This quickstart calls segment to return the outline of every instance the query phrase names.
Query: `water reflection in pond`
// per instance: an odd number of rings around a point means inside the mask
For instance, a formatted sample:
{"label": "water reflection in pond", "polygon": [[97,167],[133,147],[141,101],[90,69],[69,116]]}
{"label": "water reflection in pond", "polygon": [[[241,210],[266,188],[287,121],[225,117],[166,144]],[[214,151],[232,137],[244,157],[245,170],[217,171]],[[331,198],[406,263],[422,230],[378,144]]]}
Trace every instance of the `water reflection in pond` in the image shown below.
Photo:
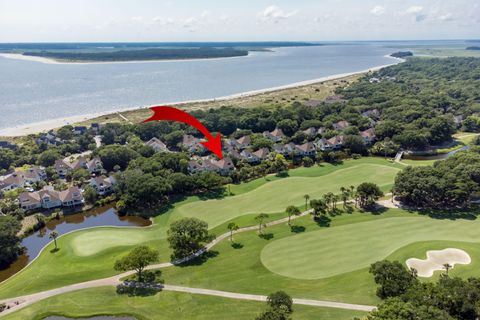
{"label": "water reflection in pond", "polygon": [[87,211],[89,212],[69,215],[65,215],[63,218],[51,220],[44,228],[26,237],[22,240],[22,244],[26,249],[26,253],[18,258],[9,268],[0,271],[0,282],[13,275],[24,267],[39,254],[43,247],[47,245],[51,240],[49,237],[50,232],[54,230],[60,235],[80,229],[93,227],[108,226],[121,226],[125,227],[130,226],[147,226],[152,223],[148,220],[133,216],[118,216],[115,209],[109,206]]}
{"label": "water reflection in pond", "polygon": [[425,155],[421,155],[405,154],[404,158],[406,159],[413,160],[444,160],[448,158],[461,151],[464,151],[469,149],[471,147],[467,146],[452,151],[447,153],[441,154]]}

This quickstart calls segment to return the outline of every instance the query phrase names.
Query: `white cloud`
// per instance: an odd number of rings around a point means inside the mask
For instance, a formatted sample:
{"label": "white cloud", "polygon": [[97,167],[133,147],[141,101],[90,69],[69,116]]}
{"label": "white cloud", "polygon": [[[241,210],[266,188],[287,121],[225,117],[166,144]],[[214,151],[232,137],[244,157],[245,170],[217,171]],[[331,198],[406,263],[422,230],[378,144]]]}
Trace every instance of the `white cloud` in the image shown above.
{"label": "white cloud", "polygon": [[423,7],[421,6],[413,6],[409,7],[406,11],[406,13],[413,14],[417,14],[423,11]]}
{"label": "white cloud", "polygon": [[181,20],[181,24],[183,28],[185,28],[192,29],[194,26],[198,21],[197,19],[193,17],[188,17],[190,18],[183,19]]}
{"label": "white cloud", "polygon": [[438,20],[443,21],[450,21],[454,19],[453,15],[451,14],[453,13],[447,13],[439,15],[435,18]]}
{"label": "white cloud", "polygon": [[278,7],[274,5],[267,7],[266,9],[259,13],[259,16],[261,20],[268,22],[272,22],[277,23],[282,20],[286,19],[296,14],[297,14],[298,11],[285,12]]}
{"label": "white cloud", "polygon": [[373,7],[370,11],[370,13],[375,15],[379,16],[383,15],[386,11],[385,7],[377,5],[378,6]]}
{"label": "white cloud", "polygon": [[204,10],[201,14],[201,18],[204,19],[206,19],[210,14],[210,13],[208,10]]}
{"label": "white cloud", "polygon": [[173,25],[175,22],[175,20],[171,18],[165,18],[157,16],[152,19],[152,22],[158,24],[165,26],[168,25]]}
{"label": "white cloud", "polygon": [[144,20],[144,18],[140,16],[135,16],[130,18],[131,21],[139,23],[139,22],[143,22]]}

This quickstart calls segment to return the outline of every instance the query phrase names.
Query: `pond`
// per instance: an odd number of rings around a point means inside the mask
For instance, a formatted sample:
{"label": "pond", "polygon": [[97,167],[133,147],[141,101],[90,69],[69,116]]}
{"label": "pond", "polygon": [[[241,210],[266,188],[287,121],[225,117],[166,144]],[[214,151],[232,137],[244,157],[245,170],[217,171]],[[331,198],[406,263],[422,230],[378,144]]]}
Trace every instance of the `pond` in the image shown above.
{"label": "pond", "polygon": [[441,154],[423,155],[419,155],[405,154],[404,157],[405,159],[414,160],[444,160],[457,153],[461,151],[469,150],[469,146],[465,146],[463,147],[452,151],[447,153]]}
{"label": "pond", "polygon": [[151,221],[140,217],[132,216],[119,216],[114,208],[107,206],[88,211],[89,212],[66,215],[59,219],[54,219],[47,223],[45,227],[34,233],[26,237],[22,240],[22,244],[26,249],[25,253],[21,256],[8,268],[0,271],[0,282],[8,278],[22,269],[31,261],[37,257],[40,252],[51,240],[49,237],[50,232],[54,230],[60,235],[77,230],[86,228],[106,226],[116,226],[127,227],[132,226],[141,227],[150,225]]}

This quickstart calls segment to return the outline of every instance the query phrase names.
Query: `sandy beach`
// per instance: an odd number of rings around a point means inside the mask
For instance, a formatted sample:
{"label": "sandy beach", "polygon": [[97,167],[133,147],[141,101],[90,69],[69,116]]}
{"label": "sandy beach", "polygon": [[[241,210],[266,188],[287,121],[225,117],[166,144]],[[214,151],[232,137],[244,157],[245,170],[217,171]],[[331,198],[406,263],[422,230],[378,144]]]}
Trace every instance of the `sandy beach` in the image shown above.
{"label": "sandy beach", "polygon": [[172,105],[170,106],[198,103],[202,103],[216,101],[226,101],[239,98],[252,96],[277,91],[311,85],[322,82],[334,80],[360,74],[377,71],[383,68],[397,64],[405,61],[404,59],[389,57],[395,60],[393,63],[374,67],[366,70],[332,75],[310,80],[303,81],[280,86],[244,92],[221,97],[196,100],[165,102],[160,102],[156,104],[113,110],[104,112],[81,115],[49,120],[35,123],[0,129],[0,136],[9,137],[23,136],[36,133],[44,132],[61,127],[65,125],[70,125],[87,120],[102,116],[121,112],[147,108],[160,105]]}

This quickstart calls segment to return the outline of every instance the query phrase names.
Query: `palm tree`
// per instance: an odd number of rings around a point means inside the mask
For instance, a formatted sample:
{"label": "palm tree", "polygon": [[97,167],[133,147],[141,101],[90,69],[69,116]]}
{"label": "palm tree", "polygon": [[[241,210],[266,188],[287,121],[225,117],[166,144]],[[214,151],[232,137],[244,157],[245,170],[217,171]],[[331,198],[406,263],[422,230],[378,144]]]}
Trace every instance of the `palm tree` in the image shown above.
{"label": "palm tree", "polygon": [[447,277],[449,272],[449,271],[452,267],[453,266],[448,263],[444,263],[446,264],[443,264],[443,269],[444,267]]}
{"label": "palm tree", "polygon": [[293,206],[290,206],[286,208],[286,212],[288,216],[288,225],[291,225],[291,216],[294,215],[300,215],[301,212],[300,211],[297,207]]}
{"label": "palm tree", "polygon": [[336,194],[332,195],[333,203],[333,210],[335,210],[336,212],[337,208],[337,204],[340,200],[340,196],[338,195],[334,195]]}
{"label": "palm tree", "polygon": [[58,234],[56,231],[52,231],[49,236],[49,238],[54,240],[55,250],[55,251],[58,250],[57,242]]}
{"label": "palm tree", "polygon": [[331,210],[334,210],[336,206],[336,196],[331,192],[330,192],[326,194],[325,193],[324,198],[326,203],[329,208],[331,203]]}
{"label": "palm tree", "polygon": [[325,203],[327,207],[327,211],[329,209],[330,201],[330,197],[328,193],[326,194],[324,194],[323,197]]}
{"label": "palm tree", "polygon": [[348,191],[345,187],[341,187],[341,196],[343,203],[343,208],[345,209],[347,205],[347,201],[349,200],[350,194],[349,189]]}
{"label": "palm tree", "polygon": [[230,232],[230,240],[232,243],[233,239],[233,232],[238,230],[239,228],[239,226],[234,222],[230,222],[232,223],[229,223],[227,227]]}
{"label": "palm tree", "polygon": [[305,210],[309,209],[308,208],[308,202],[310,198],[311,197],[307,194],[304,195],[305,203]]}
{"label": "palm tree", "polygon": [[259,214],[259,215],[255,217],[255,220],[259,222],[259,232],[261,235],[262,231],[262,226],[264,226],[263,221],[269,217],[269,215],[264,213],[263,213]]}

